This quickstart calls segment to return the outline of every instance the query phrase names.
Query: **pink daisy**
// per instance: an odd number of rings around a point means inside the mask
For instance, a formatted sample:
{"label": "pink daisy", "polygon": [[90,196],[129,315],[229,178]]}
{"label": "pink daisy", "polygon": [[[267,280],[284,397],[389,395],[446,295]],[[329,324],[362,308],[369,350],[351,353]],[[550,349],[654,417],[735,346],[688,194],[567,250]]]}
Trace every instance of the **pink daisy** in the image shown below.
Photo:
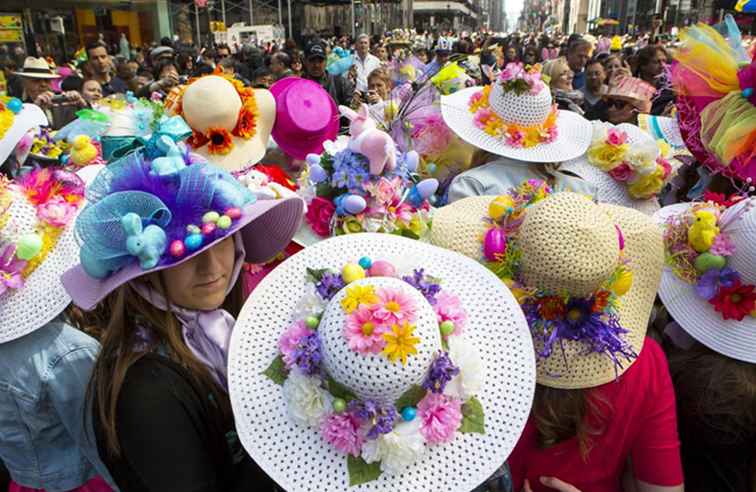
{"label": "pink daisy", "polygon": [[360,457],[364,437],[360,431],[360,424],[359,420],[347,412],[339,414],[332,414],[323,419],[320,428],[323,438],[337,450],[342,453],[351,455],[356,457]]}
{"label": "pink daisy", "polygon": [[433,307],[437,315],[439,325],[445,321],[450,321],[454,323],[455,328],[452,335],[456,336],[462,334],[467,318],[467,314],[460,301],[457,296],[448,292],[442,290],[436,297],[436,303]]}
{"label": "pink daisy", "polygon": [[378,305],[373,314],[375,319],[380,320],[381,324],[390,326],[395,324],[400,325],[404,322],[411,324],[415,322],[416,316],[416,306],[414,301],[410,295],[399,289],[390,289],[382,288],[377,290],[379,301]]}
{"label": "pink daisy", "polygon": [[462,423],[461,400],[441,393],[436,393],[428,392],[426,396],[421,400],[417,407],[417,412],[418,416],[421,420],[420,432],[429,444],[437,444],[451,441],[454,437],[455,433]]}
{"label": "pink daisy", "polygon": [[386,332],[386,328],[381,321],[375,318],[373,309],[363,306],[358,308],[347,317],[344,332],[349,348],[360,353],[380,353],[384,348],[386,343],[382,335]]}

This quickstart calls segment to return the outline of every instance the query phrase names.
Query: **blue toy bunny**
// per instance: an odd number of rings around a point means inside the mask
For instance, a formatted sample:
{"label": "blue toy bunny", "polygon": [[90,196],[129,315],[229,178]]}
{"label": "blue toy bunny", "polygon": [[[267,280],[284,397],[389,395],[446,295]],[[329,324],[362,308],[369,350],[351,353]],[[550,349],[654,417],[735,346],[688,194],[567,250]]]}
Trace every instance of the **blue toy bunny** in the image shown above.
{"label": "blue toy bunny", "polygon": [[123,216],[121,220],[121,224],[127,236],[126,243],[126,249],[130,254],[139,258],[140,262],[140,266],[144,269],[150,269],[156,267],[167,246],[167,236],[162,228],[153,224],[143,228],[141,218],[138,214],[131,212]]}
{"label": "blue toy bunny", "polygon": [[151,163],[151,172],[160,176],[167,176],[174,175],[186,167],[183,152],[172,138],[166,135],[161,135],[157,142],[156,146],[164,156],[153,159]]}

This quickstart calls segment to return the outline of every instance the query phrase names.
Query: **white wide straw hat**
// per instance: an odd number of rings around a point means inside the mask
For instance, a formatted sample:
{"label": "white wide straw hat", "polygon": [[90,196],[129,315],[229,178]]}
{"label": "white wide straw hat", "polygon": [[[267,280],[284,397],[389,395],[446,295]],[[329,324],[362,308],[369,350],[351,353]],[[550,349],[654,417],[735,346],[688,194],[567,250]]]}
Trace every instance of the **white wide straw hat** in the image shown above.
{"label": "white wide straw hat", "polygon": [[0,165],[9,157],[26,133],[37,127],[48,125],[48,121],[46,116],[42,109],[33,104],[23,104],[21,110],[14,114],[11,111],[8,106],[14,104],[19,105],[21,101],[17,100],[12,102],[9,98],[0,108],[0,112],[9,111],[12,115],[12,122],[10,127],[3,133],[0,132]]}
{"label": "white wide straw hat", "polygon": [[[654,161],[661,156],[661,150],[656,142],[650,135],[634,125],[624,123],[616,126],[603,122],[593,122],[594,134],[593,141],[587,153],[575,159],[565,162],[558,167],[560,171],[572,173],[593,185],[596,189],[594,197],[598,202],[619,205],[637,210],[647,215],[653,215],[660,207],[657,195],[644,199],[634,198],[628,190],[628,183],[617,180],[592,162],[592,150],[605,144],[606,134],[609,129],[623,133],[626,137],[626,151],[619,155],[616,165],[625,160],[629,161],[629,156],[633,154],[633,159],[646,159],[651,165],[648,171],[653,172],[656,168]],[[664,184],[670,181],[675,175],[679,166],[676,161],[667,161],[671,167],[671,172],[659,183]],[[640,174],[636,173],[637,178],[641,178]]]}
{"label": "white wide straw hat", "polygon": [[[583,154],[590,144],[592,131],[590,122],[577,113],[568,111],[556,110],[556,137],[551,141],[527,147],[511,146],[504,137],[491,135],[474,124],[476,116],[470,109],[471,98],[485,89],[481,87],[472,87],[441,98],[441,105],[444,121],[456,134],[469,143],[488,152],[525,162],[538,162],[547,163],[560,162],[575,158]],[[501,82],[498,78],[491,86],[488,99],[489,109],[507,125],[518,125],[522,127],[530,127],[544,124],[552,113],[553,103],[549,88],[544,84],[536,94],[529,92],[520,94],[504,89]]]}
{"label": "white wide straw hat", "polygon": [[[688,334],[707,347],[730,358],[756,364],[756,317],[746,314],[741,321],[734,319],[724,319],[721,313],[717,312],[712,304],[698,294],[695,284],[681,278],[672,267],[669,256],[669,242],[665,234],[665,246],[668,256],[668,261],[663,273],[659,293],[662,301],[673,318]],[[717,224],[721,232],[726,233],[732,246],[732,255],[727,257],[726,266],[739,273],[742,285],[756,285],[756,197],[743,200],[723,211]],[[680,224],[684,220],[694,220],[691,215],[692,207],[700,207],[704,210],[715,210],[715,205],[681,203],[662,208],[654,215],[654,219],[666,229],[671,224]]]}
{"label": "white wide straw hat", "polygon": [[[499,279],[479,264],[460,255],[420,242],[388,234],[363,233],[327,239],[287,259],[263,280],[248,299],[235,326],[229,352],[229,390],[237,428],[242,444],[258,465],[286,491],[316,491],[327,490],[374,491],[395,490],[468,492],[484,481],[505,461],[519,438],[529,414],[535,387],[535,360],[527,323],[513,295]],[[460,428],[448,442],[431,445],[422,441],[415,443],[401,470],[389,470],[384,456],[374,480],[350,486],[348,458],[326,441],[319,430],[325,419],[338,415],[331,379],[366,402],[368,398],[401,412],[392,431],[362,445],[362,458],[369,444],[380,447],[403,439],[403,432],[421,420],[421,400],[415,419],[403,417],[407,408],[394,398],[425,380],[429,360],[442,352],[439,321],[425,293],[395,276],[373,276],[379,259],[391,263],[399,274],[413,275],[413,269],[424,268],[424,274],[439,280],[442,291],[456,294],[467,315],[461,336],[448,336],[450,358],[457,363],[453,352],[457,338],[474,347],[473,373],[479,385],[473,392],[484,410],[485,433],[467,433]],[[332,393],[322,400],[327,413],[333,405],[334,414],[315,414],[316,421],[304,426],[287,395],[301,366],[293,366],[281,388],[267,376],[278,354],[281,335],[307,312],[312,312],[314,285],[306,280],[308,273],[328,267],[340,272],[342,265],[359,260],[360,264],[375,260],[364,279],[355,280],[336,292],[324,308],[315,334],[322,340],[322,368],[329,376],[318,391]],[[407,364],[392,362],[382,353],[359,354],[345,342],[342,304],[353,286],[383,288],[399,289],[414,300],[418,309],[416,325],[417,353],[409,355]],[[444,391],[445,396],[451,386],[469,391],[471,386],[452,380]],[[315,408],[320,399],[304,399]]]}

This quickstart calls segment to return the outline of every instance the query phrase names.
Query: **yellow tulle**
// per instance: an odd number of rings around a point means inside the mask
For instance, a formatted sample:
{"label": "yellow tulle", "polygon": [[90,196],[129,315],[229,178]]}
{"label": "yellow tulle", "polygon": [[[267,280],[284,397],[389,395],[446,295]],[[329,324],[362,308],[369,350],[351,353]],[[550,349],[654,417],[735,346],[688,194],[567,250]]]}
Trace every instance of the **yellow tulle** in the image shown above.
{"label": "yellow tulle", "polygon": [[747,144],[754,141],[756,132],[756,107],[742,97],[739,92],[733,92],[723,98],[708,105],[701,114],[701,139],[706,149],[715,154],[724,165],[729,166],[737,156],[747,160],[753,155],[754,149]]}
{"label": "yellow tulle", "polygon": [[719,32],[707,25],[700,23],[694,26],[682,31],[680,35],[681,46],[675,53],[675,57],[683,67],[691,71],[706,82],[714,91],[724,94],[740,89],[737,76],[738,64],[735,53]]}

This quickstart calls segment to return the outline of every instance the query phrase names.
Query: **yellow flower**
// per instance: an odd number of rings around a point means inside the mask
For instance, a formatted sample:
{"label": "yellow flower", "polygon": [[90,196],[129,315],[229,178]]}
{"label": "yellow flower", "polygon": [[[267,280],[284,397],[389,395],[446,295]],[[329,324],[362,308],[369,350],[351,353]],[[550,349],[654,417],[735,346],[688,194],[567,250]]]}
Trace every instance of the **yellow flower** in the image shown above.
{"label": "yellow flower", "polygon": [[620,297],[626,294],[630,289],[632,285],[633,281],[633,274],[630,270],[623,268],[621,272],[617,276],[610,287],[610,288],[616,295]]}
{"label": "yellow flower", "polygon": [[657,144],[659,148],[661,155],[661,156],[666,158],[670,153],[671,151],[671,147],[665,140],[661,139],[657,139]]}
{"label": "yellow flower", "polygon": [[417,353],[416,346],[420,339],[412,336],[415,326],[403,321],[401,326],[396,324],[392,325],[391,331],[382,335],[387,344],[382,353],[387,356],[392,363],[401,358],[402,365],[406,365],[408,355]]}
{"label": "yellow flower", "polygon": [[384,117],[386,121],[390,121],[394,119],[398,114],[399,109],[396,101],[392,100],[387,103],[384,109]]}
{"label": "yellow flower", "polygon": [[628,186],[628,191],[631,196],[636,199],[647,199],[659,193],[664,185],[664,169],[659,165],[654,172],[637,180]]}
{"label": "yellow flower", "polygon": [[346,313],[350,314],[362,304],[370,305],[378,302],[379,300],[372,285],[355,285],[347,288],[346,295],[341,302],[341,306]]}
{"label": "yellow flower", "polygon": [[523,141],[523,147],[529,148],[539,144],[541,139],[540,136],[540,132],[535,128],[529,128],[525,133],[525,137]]}
{"label": "yellow flower", "polygon": [[411,232],[420,237],[424,235],[427,232],[428,228],[425,222],[417,215],[414,215],[408,225],[408,228]]}
{"label": "yellow flower", "polygon": [[588,160],[595,166],[606,172],[621,164],[628,149],[628,145],[626,144],[615,146],[604,143],[590,146],[587,154]]}

